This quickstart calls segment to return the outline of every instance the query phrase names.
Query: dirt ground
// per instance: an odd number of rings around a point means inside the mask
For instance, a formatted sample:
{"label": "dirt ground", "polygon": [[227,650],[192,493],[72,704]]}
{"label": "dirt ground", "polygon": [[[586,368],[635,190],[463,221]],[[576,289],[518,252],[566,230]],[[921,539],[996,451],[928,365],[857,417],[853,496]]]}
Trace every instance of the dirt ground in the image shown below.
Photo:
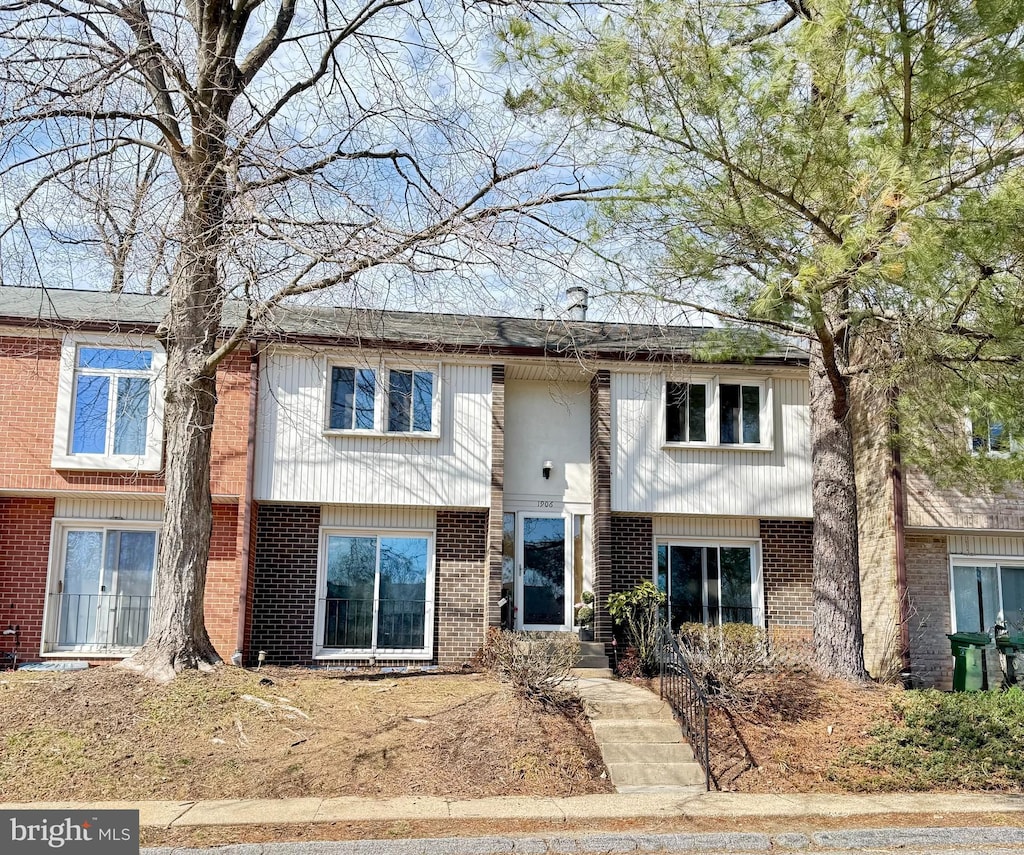
{"label": "dirt ground", "polygon": [[462,798],[509,795],[570,795],[611,791],[589,725],[584,716],[569,717],[522,702],[490,677],[476,674],[430,674],[357,680],[295,669],[266,669],[259,673],[224,667],[211,674],[186,674],[163,686],[118,669],[100,667],[74,673],[19,672],[0,676],[0,801],[244,798],[361,795],[428,795]]}
{"label": "dirt ground", "polygon": [[[869,731],[880,721],[894,719],[893,700],[899,689],[871,684],[860,686],[840,681],[821,682],[809,677],[797,678],[785,677],[766,688],[760,702],[754,709],[727,711],[713,709],[709,722],[713,775],[720,789],[744,792],[799,793],[821,793],[857,790],[857,770],[842,761],[845,750],[870,742]],[[831,772],[842,763],[844,786],[833,780]]]}

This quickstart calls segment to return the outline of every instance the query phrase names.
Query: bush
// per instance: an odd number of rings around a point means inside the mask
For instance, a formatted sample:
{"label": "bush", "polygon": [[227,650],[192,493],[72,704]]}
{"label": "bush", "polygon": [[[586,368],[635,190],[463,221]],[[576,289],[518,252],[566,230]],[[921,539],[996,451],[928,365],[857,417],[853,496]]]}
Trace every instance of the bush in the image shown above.
{"label": "bush", "polygon": [[658,669],[658,654],[660,618],[666,597],[652,582],[646,581],[627,591],[612,595],[608,600],[608,611],[616,625],[622,627],[625,633],[628,647],[635,648],[642,667],[643,676],[653,676]]}
{"label": "bush", "polygon": [[573,685],[566,683],[571,679],[571,670],[579,659],[579,642],[576,634],[562,633],[528,638],[512,632],[493,629],[489,631],[486,645],[481,656],[481,664],[494,673],[499,680],[510,685],[518,695],[545,705],[560,707],[578,700],[578,695]]}
{"label": "bush", "polygon": [[760,699],[765,685],[763,681],[752,681],[750,677],[770,673],[777,669],[766,632],[762,628],[743,623],[727,623],[720,626],[708,626],[698,623],[687,623],[680,626],[677,635],[685,661],[697,681],[705,690],[710,698],[732,707],[742,706],[746,707],[755,706]]}
{"label": "bush", "polygon": [[[910,691],[902,694],[893,706],[899,720],[881,725],[870,732],[875,741],[869,746],[848,752],[843,759],[866,766],[877,774],[867,789],[917,790],[963,788],[980,789],[1003,789],[1024,787],[1024,692],[1016,686],[1005,692],[945,693],[934,690]],[[834,777],[843,781],[842,770],[836,770]],[[857,782],[864,789],[863,777]]]}

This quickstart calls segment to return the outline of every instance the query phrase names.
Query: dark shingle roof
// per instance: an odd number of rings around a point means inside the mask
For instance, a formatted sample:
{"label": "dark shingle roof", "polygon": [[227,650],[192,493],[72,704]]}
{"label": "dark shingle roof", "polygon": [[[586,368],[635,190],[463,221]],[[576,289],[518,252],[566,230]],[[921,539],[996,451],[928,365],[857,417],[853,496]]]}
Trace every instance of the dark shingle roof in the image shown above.
{"label": "dark shingle roof", "polygon": [[[756,362],[804,362],[807,356],[800,348],[776,340],[766,347],[763,335],[750,330],[703,327],[521,318],[340,308],[293,304],[278,307],[253,330],[252,338],[295,342],[374,345],[439,349],[448,351],[534,355],[586,355],[613,358],[688,359],[709,348],[721,351],[726,338]],[[163,319],[169,306],[167,297],[50,288],[42,289],[4,286],[0,288],[0,323],[83,328],[119,328],[127,330],[153,330]],[[224,311],[224,329],[233,329],[244,316],[244,305],[232,301]]]}

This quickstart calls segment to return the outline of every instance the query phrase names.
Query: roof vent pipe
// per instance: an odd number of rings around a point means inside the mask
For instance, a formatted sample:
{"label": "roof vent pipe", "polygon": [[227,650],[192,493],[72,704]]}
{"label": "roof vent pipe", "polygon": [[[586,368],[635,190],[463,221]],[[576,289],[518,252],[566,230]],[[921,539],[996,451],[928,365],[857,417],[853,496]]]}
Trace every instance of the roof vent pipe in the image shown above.
{"label": "roof vent pipe", "polygon": [[581,286],[574,286],[567,289],[566,293],[568,301],[568,311],[570,320],[577,321],[585,321],[587,316],[589,293],[587,289]]}
{"label": "roof vent pipe", "polygon": [[544,320],[545,305],[538,305],[534,310],[534,315],[536,320]]}

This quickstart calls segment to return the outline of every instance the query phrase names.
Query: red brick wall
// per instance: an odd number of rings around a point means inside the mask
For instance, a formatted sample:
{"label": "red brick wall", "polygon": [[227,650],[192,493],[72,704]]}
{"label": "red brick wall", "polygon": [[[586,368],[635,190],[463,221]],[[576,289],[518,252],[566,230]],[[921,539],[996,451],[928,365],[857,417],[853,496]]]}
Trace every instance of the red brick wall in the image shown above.
{"label": "red brick wall", "polygon": [[[51,528],[55,500],[38,498],[0,498],[0,630],[12,625],[20,626],[19,660],[38,660],[41,642]],[[11,636],[0,636],[0,652],[9,653],[14,645]]]}
{"label": "red brick wall", "polygon": [[437,592],[435,600],[435,658],[439,665],[456,666],[468,661],[481,649],[485,636],[485,599],[487,574],[488,512],[476,510],[439,510],[437,514],[435,552]]}
{"label": "red brick wall", "polygon": [[768,627],[812,627],[813,592],[812,587],[812,522],[800,520],[760,520],[760,535],[762,543],[762,569],[767,623]]}
{"label": "red brick wall", "polygon": [[208,564],[204,611],[207,629],[214,646],[223,660],[228,661],[235,648],[237,637],[239,577],[238,568],[238,507],[234,504],[215,504],[213,508],[213,526],[210,557]]}
{"label": "red brick wall", "polygon": [[248,651],[248,664],[255,664],[257,654],[260,649],[267,651],[267,663],[277,665],[309,664],[312,660],[320,516],[320,506],[265,505],[259,507],[257,515],[251,617],[252,633]]}
{"label": "red brick wall", "polygon": [[[39,490],[115,490],[119,492],[162,492],[164,479],[158,474],[83,472],[52,469],[50,464],[53,446],[61,340],[42,336],[0,336],[0,433],[5,439],[0,445],[0,489]],[[244,350],[231,355],[218,369],[218,402],[213,437],[211,490],[214,494],[240,496],[244,492],[246,443],[248,430],[249,354]]]}

